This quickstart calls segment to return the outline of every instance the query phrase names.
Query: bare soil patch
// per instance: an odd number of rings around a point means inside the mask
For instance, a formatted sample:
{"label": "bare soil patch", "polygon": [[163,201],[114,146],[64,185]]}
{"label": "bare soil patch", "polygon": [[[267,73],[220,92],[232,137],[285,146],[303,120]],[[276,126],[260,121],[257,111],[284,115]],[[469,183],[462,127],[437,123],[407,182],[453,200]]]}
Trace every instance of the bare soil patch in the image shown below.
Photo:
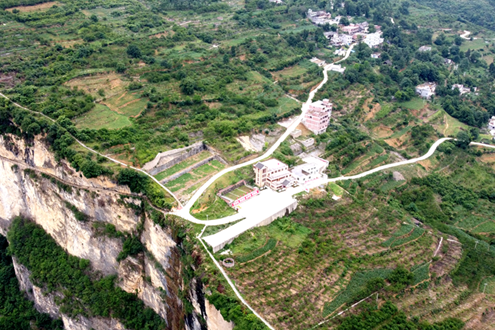
{"label": "bare soil patch", "polygon": [[389,127],[382,125],[380,125],[373,129],[373,133],[374,133],[380,138],[385,138],[392,135],[394,132]]}
{"label": "bare soil patch", "polygon": [[312,134],[312,133],[309,129],[308,130],[304,124],[300,123],[296,128],[296,129],[301,130],[302,134],[302,136],[308,136]]}
{"label": "bare soil patch", "polygon": [[16,9],[20,11],[21,12],[30,12],[47,10],[55,5],[59,6],[60,4],[59,2],[55,1],[53,2],[48,2],[40,4],[29,6],[21,6],[13,7],[6,9],[7,11],[11,12]]}
{"label": "bare soil patch", "polygon": [[107,73],[93,76],[83,77],[73,79],[65,83],[66,86],[75,87],[95,96],[100,97],[97,93],[99,89],[105,90],[105,97],[109,98],[117,94],[122,92],[124,88],[129,84],[123,81],[121,76],[116,73]]}
{"label": "bare soil patch", "polygon": [[[376,103],[373,107],[367,114],[365,118],[365,121],[367,121],[373,118],[374,118],[375,114],[381,110],[381,105],[378,103]],[[367,108],[366,105],[365,108]],[[367,103],[366,101],[365,103]]]}
{"label": "bare soil patch", "polygon": [[167,37],[169,34],[166,30],[165,32],[159,33],[149,36],[150,40],[152,38],[159,38],[163,36],[163,37]]}

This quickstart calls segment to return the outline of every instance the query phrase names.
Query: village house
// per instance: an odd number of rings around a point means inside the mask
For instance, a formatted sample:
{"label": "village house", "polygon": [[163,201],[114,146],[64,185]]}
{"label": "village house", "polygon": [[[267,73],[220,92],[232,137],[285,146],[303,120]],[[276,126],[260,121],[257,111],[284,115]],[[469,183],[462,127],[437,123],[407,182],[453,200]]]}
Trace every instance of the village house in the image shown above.
{"label": "village house", "polygon": [[337,72],[342,74],[344,73],[346,68],[341,66],[340,64],[332,64],[327,67],[328,70]]}
{"label": "village house", "polygon": [[346,50],[342,48],[340,48],[334,51],[334,53],[335,55],[340,56],[344,56],[346,54]]}
{"label": "village house", "polygon": [[351,35],[339,34],[335,34],[332,39],[331,41],[332,45],[336,46],[349,45],[353,42],[353,38]]}
{"label": "village house", "polygon": [[489,121],[488,125],[488,129],[491,135],[495,138],[495,116],[492,116],[490,120]]}
{"label": "village house", "polygon": [[433,82],[429,82],[416,86],[415,92],[421,97],[426,99],[430,99],[432,95],[435,95],[435,92],[437,84]]}
{"label": "village house", "polygon": [[444,59],[444,64],[447,65],[451,65],[453,62],[451,59],[445,58]]}
{"label": "village house", "polygon": [[323,25],[327,23],[332,24],[331,14],[324,11],[313,11],[310,9],[308,9],[307,16],[307,18],[315,24],[318,25]]}
{"label": "village house", "polygon": [[304,147],[307,152],[310,151],[314,150],[316,146],[316,142],[315,139],[311,138],[308,138],[308,139],[300,141],[300,142]]}
{"label": "village house", "polygon": [[289,134],[294,138],[294,139],[302,135],[302,131],[298,129],[295,129],[294,131]]}
{"label": "village house", "polygon": [[288,165],[276,159],[271,159],[266,161],[257,163],[253,167],[256,176],[255,180],[255,184],[260,187],[267,186],[274,190],[278,190],[284,187],[283,184],[287,179],[291,177],[291,173],[288,169]]}
{"label": "village house", "polygon": [[327,63],[323,60],[321,60],[315,57],[314,57],[309,61],[316,64],[320,67],[324,66]]}
{"label": "village house", "polygon": [[327,98],[323,100],[317,101],[310,104],[307,112],[306,112],[302,121],[305,126],[311,131],[315,134],[320,134],[325,132],[327,128],[329,123],[332,110],[332,102],[331,104]]}
{"label": "village house", "polygon": [[382,53],[372,53],[371,56],[371,58],[377,59],[380,58],[381,54]]}
{"label": "village house", "polygon": [[432,47],[430,46],[422,46],[417,50],[421,52],[431,51],[432,49]]}
{"label": "village house", "polygon": [[267,161],[257,163],[253,167],[256,177],[256,184],[260,187],[266,186],[274,190],[281,190],[293,185],[300,185],[318,179],[328,177],[323,172],[328,167],[329,161],[313,156],[302,159],[306,163],[294,167],[289,171],[287,165],[276,159],[271,159]]}
{"label": "village house", "polygon": [[381,38],[381,34],[380,32],[376,32],[376,33],[367,34],[363,41],[365,43],[371,48],[377,47],[378,46],[384,42],[384,40],[385,39]]}
{"label": "village house", "polygon": [[[472,92],[471,91],[471,89],[469,87],[465,86],[462,84],[453,84],[452,86],[452,90],[453,90],[458,87],[460,94],[461,95]],[[474,91],[478,90],[476,89],[478,88],[474,87]]]}
{"label": "village house", "polygon": [[338,32],[334,31],[327,31],[329,32],[325,32],[323,33],[326,38],[330,40],[331,39],[336,35],[338,35]]}

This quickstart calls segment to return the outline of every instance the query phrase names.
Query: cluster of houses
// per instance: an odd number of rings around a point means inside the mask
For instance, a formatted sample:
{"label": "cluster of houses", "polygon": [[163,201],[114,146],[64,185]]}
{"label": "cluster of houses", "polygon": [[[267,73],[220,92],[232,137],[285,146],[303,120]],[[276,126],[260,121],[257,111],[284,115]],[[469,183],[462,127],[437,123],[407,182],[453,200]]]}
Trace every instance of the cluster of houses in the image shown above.
{"label": "cluster of houses", "polygon": [[[375,25],[375,29],[379,32],[372,33],[368,33],[369,23],[367,22],[361,22],[363,23],[352,24],[345,26],[340,26],[341,33],[334,31],[325,32],[324,34],[326,38],[330,40],[333,46],[347,46],[354,42],[360,41],[366,43],[371,48],[376,47],[384,42],[384,40],[381,36],[380,26]],[[308,19],[317,25],[322,25],[326,24],[335,25],[340,25],[341,16],[338,16],[332,19],[331,14],[324,11],[312,11],[310,8],[307,13]]]}
{"label": "cluster of houses", "polygon": [[[460,94],[461,95],[466,94],[471,92],[471,88],[468,87],[463,85],[464,84],[454,84],[452,85],[452,89],[453,91],[456,87],[459,90]],[[473,91],[476,92],[477,92],[478,88],[477,87],[473,87]]]}
{"label": "cluster of houses", "polygon": [[301,185],[312,181],[328,177],[323,172],[328,167],[329,161],[316,157],[308,157],[302,160],[306,163],[291,168],[286,164],[277,159],[272,159],[255,164],[253,167],[255,174],[255,183],[259,188],[267,187],[273,190],[278,191],[284,190],[288,187]]}
{"label": "cluster of houses", "polygon": [[317,25],[324,25],[328,23],[328,24],[332,25],[337,24],[337,26],[340,22],[341,16],[338,16],[334,19],[332,19],[331,14],[324,11],[313,11],[310,9],[308,9],[307,16],[308,19],[312,22]]}
{"label": "cluster of houses", "polygon": [[[437,86],[437,84],[433,82],[427,82],[416,86],[415,90],[418,95],[423,98],[427,99],[431,99],[431,96],[435,95],[435,91]],[[452,86],[452,90],[456,89],[456,87],[459,91],[461,96],[462,95],[471,92],[471,88],[465,86],[461,84],[453,84]],[[475,92],[479,89],[477,87],[473,87],[473,91]]]}

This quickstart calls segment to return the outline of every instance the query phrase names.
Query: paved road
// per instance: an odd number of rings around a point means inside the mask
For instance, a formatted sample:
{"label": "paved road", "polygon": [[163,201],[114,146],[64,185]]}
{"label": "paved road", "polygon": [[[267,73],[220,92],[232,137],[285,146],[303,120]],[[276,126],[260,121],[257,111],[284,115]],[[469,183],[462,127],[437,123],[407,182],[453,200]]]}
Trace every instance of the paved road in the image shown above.
{"label": "paved road", "polygon": [[[149,177],[159,185],[172,196],[174,197],[180,207],[182,207],[182,203],[179,200],[168,188],[163,185],[155,178],[144,170],[133,167],[121,162],[106,155],[100,153],[87,146],[72,135],[68,132],[75,140],[79,144],[84,148],[113,162],[121,165],[125,167],[128,167],[145,174]],[[0,92],[0,96],[8,100],[13,104],[18,107],[24,110],[40,115],[49,120],[57,124],[57,122],[53,119],[40,112],[35,111],[22,106],[20,104],[16,103],[11,100],[6,96]]]}
{"label": "paved road", "polygon": [[[470,31],[464,30],[464,32],[461,36],[460,34],[460,37],[467,40],[470,40],[469,34],[470,36],[471,32]],[[473,41],[474,40],[479,38],[473,37]]]}
{"label": "paved road", "polygon": [[[318,90],[328,81],[328,73],[327,71],[332,64],[328,64],[323,70],[324,78],[320,84],[315,89],[310,92],[308,99],[302,106],[302,114],[287,128],[285,132],[263,155],[251,160],[228,168],[221,171],[212,177],[203,185],[198,189],[182,209],[175,211],[175,214],[195,223],[204,223],[203,221],[197,222],[198,220],[191,215],[190,214],[190,209],[211,184],[212,184],[220,177],[227,173],[246,166],[256,163],[265,159],[274,153],[275,151],[280,145],[296,128],[300,124],[303,117]],[[340,60],[333,63],[336,64],[346,60],[350,55],[353,48],[356,44],[352,44],[347,51],[346,55]]]}

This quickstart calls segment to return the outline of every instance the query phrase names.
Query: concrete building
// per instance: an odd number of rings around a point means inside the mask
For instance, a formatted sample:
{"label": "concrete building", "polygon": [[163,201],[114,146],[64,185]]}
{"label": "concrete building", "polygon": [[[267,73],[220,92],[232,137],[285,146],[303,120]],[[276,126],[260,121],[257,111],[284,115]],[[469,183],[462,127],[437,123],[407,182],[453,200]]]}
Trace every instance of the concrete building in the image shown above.
{"label": "concrete building", "polygon": [[495,130],[495,116],[492,116],[490,120],[489,119],[488,129],[491,130]]}
{"label": "concrete building", "polygon": [[338,32],[332,31],[328,31],[330,32],[325,32],[323,33],[326,38],[330,40],[336,35],[338,35]]}
{"label": "concrete building", "polygon": [[352,35],[354,34],[362,31],[362,27],[360,25],[354,24],[350,24],[350,25],[342,27],[341,30],[346,33]]}
{"label": "concrete building", "polygon": [[306,17],[316,25],[324,25],[327,23],[332,24],[331,14],[324,11],[313,11],[309,8]]}
{"label": "concrete building", "polygon": [[[462,84],[453,84],[452,86],[452,90],[453,90],[458,87],[460,94],[461,95],[472,92],[471,91],[471,89],[469,87],[465,86]],[[475,92],[477,88],[475,86]]]}
{"label": "concrete building", "polygon": [[333,71],[343,74],[346,68],[341,66],[340,64],[332,64],[328,66],[328,69],[331,71]]}
{"label": "concrete building", "polygon": [[432,47],[430,46],[422,46],[417,50],[421,52],[431,51],[432,49]]}
{"label": "concrete building", "polygon": [[384,40],[385,39],[381,38],[381,34],[380,32],[376,32],[376,33],[367,34],[363,41],[365,43],[371,48],[377,47],[378,46],[384,42]]}
{"label": "concrete building", "polygon": [[255,184],[260,187],[267,186],[274,190],[278,190],[283,188],[283,184],[285,180],[291,177],[291,173],[288,169],[288,165],[276,159],[271,159],[266,161],[257,163],[253,167],[256,176],[255,180]]}
{"label": "concrete building", "polygon": [[444,59],[444,64],[447,65],[451,65],[453,62],[451,59],[445,58]]}
{"label": "concrete building", "polygon": [[305,126],[311,131],[315,134],[320,134],[326,131],[328,126],[332,110],[332,102],[331,104],[327,98],[323,100],[317,101],[311,104],[302,121]]}
{"label": "concrete building", "polygon": [[416,86],[415,92],[421,97],[426,99],[430,99],[432,95],[435,95],[435,92],[437,84],[432,82],[429,82]]}
{"label": "concrete building", "polygon": [[304,147],[306,151],[306,152],[314,150],[316,146],[316,142],[315,139],[311,138],[308,138],[308,139],[300,141],[300,142]]}
{"label": "concrete building", "polygon": [[316,64],[320,67],[325,66],[326,62],[323,60],[321,60],[315,57],[314,57],[309,61]]}
{"label": "concrete building", "polygon": [[294,138],[294,139],[302,135],[302,131],[298,129],[295,129],[294,131],[289,134]]}
{"label": "concrete building", "polygon": [[371,58],[377,59],[380,58],[381,54],[382,53],[372,53],[371,56]]}
{"label": "concrete building", "polygon": [[352,35],[340,34],[335,34],[332,39],[331,42],[332,45],[336,46],[349,45],[353,42],[353,38]]}

